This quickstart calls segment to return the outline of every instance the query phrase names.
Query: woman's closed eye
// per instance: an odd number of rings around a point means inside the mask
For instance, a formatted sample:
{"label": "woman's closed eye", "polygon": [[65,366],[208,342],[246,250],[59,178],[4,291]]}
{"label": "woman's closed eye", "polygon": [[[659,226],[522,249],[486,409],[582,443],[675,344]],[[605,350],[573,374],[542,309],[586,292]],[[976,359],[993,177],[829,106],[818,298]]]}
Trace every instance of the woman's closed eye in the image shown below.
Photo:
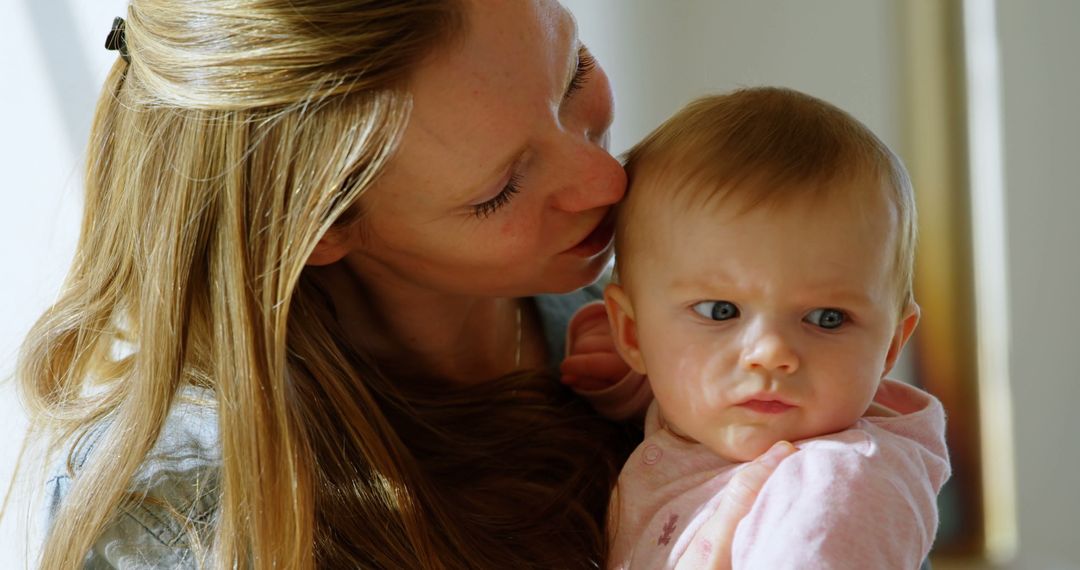
{"label": "woman's closed eye", "polygon": [[707,301],[696,303],[692,308],[698,314],[706,318],[716,321],[723,321],[732,319],[739,316],[740,312],[737,306],[727,301],[719,300],[717,301]]}
{"label": "woman's closed eye", "polygon": [[848,315],[842,310],[830,308],[821,308],[811,311],[804,319],[804,321],[827,330],[834,330],[839,328],[848,321]]}
{"label": "woman's closed eye", "polygon": [[500,192],[492,198],[481,203],[472,206],[472,213],[477,218],[486,218],[491,215],[510,202],[513,196],[520,191],[520,175],[514,173]]}
{"label": "woman's closed eye", "polygon": [[596,60],[583,44],[578,50],[577,65],[574,73],[564,93],[564,101],[569,99],[585,85],[591,72],[596,66]]}

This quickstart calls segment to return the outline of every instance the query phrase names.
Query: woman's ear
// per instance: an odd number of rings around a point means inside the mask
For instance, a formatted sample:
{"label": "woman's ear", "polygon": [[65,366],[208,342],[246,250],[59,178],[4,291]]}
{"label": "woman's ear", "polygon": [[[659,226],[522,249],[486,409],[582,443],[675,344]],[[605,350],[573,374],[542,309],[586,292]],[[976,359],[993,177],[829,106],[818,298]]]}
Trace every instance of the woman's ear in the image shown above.
{"label": "woman's ear", "polygon": [[309,266],[323,266],[332,264],[338,262],[347,255],[350,250],[350,241],[349,236],[350,232],[346,229],[331,228],[322,236],[309,257],[306,264]]}
{"label": "woman's ear", "polygon": [[633,308],[629,298],[625,291],[619,284],[609,283],[604,290],[604,302],[616,347],[619,353],[635,372],[642,374],[647,374],[645,364],[639,347]]}
{"label": "woman's ear", "polygon": [[882,378],[892,370],[900,354],[902,349],[910,338],[920,318],[921,310],[918,304],[912,301],[905,310],[901,319],[897,326],[890,344],[882,374]]}

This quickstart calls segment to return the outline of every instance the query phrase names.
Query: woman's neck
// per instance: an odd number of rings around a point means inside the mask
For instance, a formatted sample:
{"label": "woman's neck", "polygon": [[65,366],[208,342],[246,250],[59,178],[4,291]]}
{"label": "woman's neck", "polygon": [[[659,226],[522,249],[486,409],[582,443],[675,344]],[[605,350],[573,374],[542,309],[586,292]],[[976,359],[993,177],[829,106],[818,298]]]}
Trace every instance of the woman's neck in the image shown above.
{"label": "woman's neck", "polygon": [[317,269],[318,278],[332,299],[340,323],[350,343],[358,349],[372,356],[384,369],[413,376],[441,378],[457,384],[469,384],[491,380],[519,369],[543,366],[545,359],[542,337],[532,303],[526,299],[453,295],[387,279],[365,281],[344,262]]}

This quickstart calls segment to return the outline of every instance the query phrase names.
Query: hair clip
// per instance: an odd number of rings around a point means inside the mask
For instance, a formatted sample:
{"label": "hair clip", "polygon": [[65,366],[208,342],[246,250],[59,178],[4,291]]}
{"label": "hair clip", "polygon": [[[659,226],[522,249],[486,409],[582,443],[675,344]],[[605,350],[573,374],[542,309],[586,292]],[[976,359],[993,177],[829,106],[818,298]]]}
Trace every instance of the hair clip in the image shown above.
{"label": "hair clip", "polygon": [[126,21],[121,17],[116,17],[113,22],[112,27],[106,39],[105,44],[106,49],[113,51],[118,51],[125,62],[130,63],[130,59],[126,42]]}

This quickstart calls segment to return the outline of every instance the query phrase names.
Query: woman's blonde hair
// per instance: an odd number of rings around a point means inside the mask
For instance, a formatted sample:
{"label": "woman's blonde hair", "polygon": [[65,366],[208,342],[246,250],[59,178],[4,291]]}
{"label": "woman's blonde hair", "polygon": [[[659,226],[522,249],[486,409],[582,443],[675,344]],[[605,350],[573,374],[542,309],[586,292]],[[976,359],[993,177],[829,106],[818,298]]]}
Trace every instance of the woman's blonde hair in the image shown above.
{"label": "woman's blonde hair", "polygon": [[132,0],[125,30],[130,63],[117,58],[98,103],[90,140],[84,218],[75,257],[61,297],[38,321],[24,344],[17,373],[35,431],[50,434],[49,449],[76,451],[71,442],[103,429],[89,460],[76,474],[43,548],[45,568],[80,568],[87,552],[119,509],[145,499],[130,487],[183,387],[195,385],[214,391],[222,456],[211,523],[184,513],[185,505],[167,505],[187,531],[187,543],[207,566],[304,569],[314,567],[451,568],[593,567],[603,562],[603,513],[626,438],[545,377],[526,374],[476,388],[422,393],[381,374],[376,363],[345,344],[328,298],[304,269],[319,238],[333,226],[364,222],[359,200],[392,156],[409,116],[408,75],[424,57],[465,33],[467,12],[460,1]]}

